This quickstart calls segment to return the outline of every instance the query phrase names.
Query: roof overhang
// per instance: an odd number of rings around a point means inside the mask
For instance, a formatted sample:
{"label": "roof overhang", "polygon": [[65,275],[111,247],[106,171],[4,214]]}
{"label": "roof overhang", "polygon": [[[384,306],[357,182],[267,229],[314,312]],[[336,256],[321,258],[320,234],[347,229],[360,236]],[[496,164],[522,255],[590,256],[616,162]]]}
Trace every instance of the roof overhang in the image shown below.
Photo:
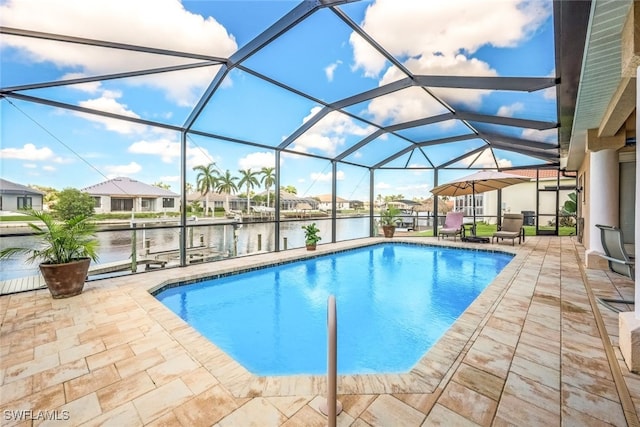
{"label": "roof overhang", "polygon": [[[603,136],[607,133],[615,134],[635,106],[634,101],[630,111],[625,105],[630,105],[629,82],[625,82],[622,76],[622,34],[632,1],[628,0],[617,1],[594,0],[590,2],[560,2],[562,7],[580,6],[584,3],[590,3],[590,12],[583,49],[579,48],[577,37],[574,41],[575,50],[584,51],[579,82],[569,138],[561,137],[561,154],[563,158],[561,164],[568,170],[577,170],[583,162],[587,147],[587,135],[589,129],[599,129],[599,135]],[[569,109],[564,110],[560,107],[563,128],[568,120]],[[626,110],[621,112],[620,107]],[[620,122],[616,127],[615,122]],[[565,77],[563,72],[563,82]]]}

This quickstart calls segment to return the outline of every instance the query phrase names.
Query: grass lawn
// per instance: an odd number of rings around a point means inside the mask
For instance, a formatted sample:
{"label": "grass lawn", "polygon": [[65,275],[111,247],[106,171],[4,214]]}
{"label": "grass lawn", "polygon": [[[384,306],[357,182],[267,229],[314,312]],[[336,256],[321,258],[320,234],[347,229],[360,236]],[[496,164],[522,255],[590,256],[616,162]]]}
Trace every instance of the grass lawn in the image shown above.
{"label": "grass lawn", "polygon": [[28,215],[9,215],[3,216],[5,215],[1,216],[0,217],[0,222],[19,222],[34,221],[37,219],[33,217]]}
{"label": "grass lawn", "polygon": [[[497,231],[497,225],[493,225],[480,222],[476,224],[476,232],[477,236],[481,236],[490,237]],[[559,232],[558,230],[560,236],[568,236],[575,235],[576,229],[572,226],[568,227],[559,227]],[[536,226],[524,226],[526,236],[536,236]],[[417,233],[418,236],[433,236],[433,230],[425,230]],[[552,231],[554,229],[546,227],[542,229],[548,229]]]}

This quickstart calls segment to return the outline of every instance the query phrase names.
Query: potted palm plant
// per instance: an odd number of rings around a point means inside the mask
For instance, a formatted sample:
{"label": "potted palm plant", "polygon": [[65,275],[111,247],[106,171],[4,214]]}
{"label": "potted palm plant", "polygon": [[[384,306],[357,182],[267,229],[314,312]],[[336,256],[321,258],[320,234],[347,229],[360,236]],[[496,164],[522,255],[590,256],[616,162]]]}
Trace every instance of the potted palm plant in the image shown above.
{"label": "potted palm plant", "polygon": [[89,221],[87,216],[80,215],[65,221],[55,221],[51,215],[45,212],[31,211],[30,215],[42,222],[44,226],[32,223],[28,224],[40,240],[39,247],[13,247],[0,249],[0,259],[22,254],[28,255],[26,262],[40,261],[39,268],[53,298],[64,298],[80,294],[82,291],[91,260],[97,261],[97,253],[98,241],[95,236],[96,230],[95,224]]}
{"label": "potted palm plant", "polygon": [[379,222],[382,227],[383,231],[385,237],[390,238],[394,236],[395,230],[397,226],[400,222],[401,218],[399,217],[400,211],[397,207],[393,206],[388,206],[388,207],[380,211],[380,218]]}
{"label": "potted palm plant", "polygon": [[307,250],[316,250],[317,242],[321,240],[321,238],[319,235],[320,230],[316,226],[315,222],[309,225],[302,226],[305,232],[305,243]]}

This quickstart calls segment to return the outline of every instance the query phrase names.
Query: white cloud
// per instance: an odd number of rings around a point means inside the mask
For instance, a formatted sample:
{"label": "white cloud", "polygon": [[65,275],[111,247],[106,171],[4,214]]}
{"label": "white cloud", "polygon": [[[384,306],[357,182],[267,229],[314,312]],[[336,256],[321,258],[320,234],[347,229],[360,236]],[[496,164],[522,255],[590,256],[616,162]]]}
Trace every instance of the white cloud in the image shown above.
{"label": "white cloud", "polygon": [[174,175],[172,176],[161,176],[160,179],[161,182],[169,183],[170,182],[180,182],[180,176],[178,175]]}
{"label": "white cloud", "polygon": [[[222,25],[211,17],[205,17],[186,11],[179,0],[93,0],[89,2],[82,0],[22,0],[5,2],[0,7],[0,23],[4,26],[145,46],[224,57],[228,57],[237,50],[237,43]],[[112,49],[107,56],[104,48],[100,48],[21,37],[5,37],[2,43],[20,49],[33,62],[50,62],[62,69],[72,67],[84,75],[97,75],[186,63],[191,60]],[[188,71],[189,77],[178,79],[170,75],[150,75],[126,80],[135,85],[142,84],[163,90],[169,98],[182,105],[192,105],[196,97],[209,82],[215,70],[200,68]]]}
{"label": "white cloud", "polygon": [[108,178],[111,179],[122,176],[130,176],[136,174],[142,170],[142,166],[135,162],[131,162],[126,165],[109,165],[104,167],[104,169]]}
{"label": "white cloud", "polygon": [[513,117],[515,113],[523,111],[525,107],[523,103],[521,102],[517,102],[508,106],[502,106],[498,109],[497,114],[498,116],[507,117]]}
{"label": "white cloud", "polygon": [[37,165],[32,163],[27,163],[23,164],[23,167],[29,169],[33,169],[37,168]]}
{"label": "white cloud", "polygon": [[[350,117],[334,111],[324,117],[294,142],[292,149],[302,152],[318,151],[325,154],[332,156],[336,154],[339,147],[343,146],[349,136],[357,136],[363,138],[372,132],[371,126],[362,127],[357,125]],[[314,107],[308,116],[303,119],[304,124],[319,111],[321,107]]]}
{"label": "white cloud", "polygon": [[[498,158],[494,160],[494,157],[490,149],[485,149],[482,153],[473,164],[473,167],[492,168],[496,168],[496,160],[498,167],[504,168],[513,166],[510,160],[502,158]],[[476,155],[462,159],[462,163],[468,166],[471,166],[472,161],[476,159]]]}
{"label": "white cloud", "polygon": [[[543,99],[555,101],[557,98],[556,85],[551,87],[543,90]],[[547,77],[554,78],[556,78],[556,72],[555,67],[548,75]]]}
{"label": "white cloud", "polygon": [[[368,106],[369,113],[380,122],[388,120],[394,123],[402,123],[428,116],[445,113],[449,111],[439,102],[420,88],[412,87],[374,99]],[[468,59],[462,55],[447,57],[437,55],[435,56],[426,56],[416,59],[409,59],[405,65],[413,72],[417,74],[494,76],[498,74],[485,63],[476,59]],[[482,97],[490,93],[490,91],[446,88],[432,88],[433,93],[440,98],[445,99],[451,104],[460,104],[472,109],[477,108],[481,105]],[[405,77],[397,68],[391,67],[384,75],[380,81],[380,85],[384,85]]]}
{"label": "white cloud", "polygon": [[244,157],[239,159],[238,163],[239,169],[246,169],[259,170],[265,167],[275,167],[275,156],[273,152],[254,152],[256,153],[251,153]]}
{"label": "white cloud", "polygon": [[6,148],[0,149],[0,158],[5,159],[15,159],[37,161],[51,160],[54,155],[53,151],[47,147],[37,148],[34,144],[28,143],[21,148]]}
{"label": "white cloud", "polygon": [[529,139],[535,141],[553,143],[557,143],[558,133],[558,129],[554,128],[545,130],[528,129],[524,129],[522,133],[523,139]]}
{"label": "white cloud", "polygon": [[[398,58],[404,58],[403,63],[413,74],[426,75],[454,75],[496,76],[497,72],[486,63],[472,56],[481,46],[512,47],[528,39],[536,29],[551,13],[551,2],[508,1],[498,0],[489,2],[473,0],[438,1],[390,0],[378,0],[368,8],[362,25],[364,29],[386,49]],[[427,99],[424,93],[404,90],[375,100],[369,105],[369,112],[380,121],[390,120],[394,123],[404,122],[443,111],[439,104]],[[394,66],[386,69],[386,61],[362,39],[353,32],[350,41],[354,51],[354,66],[368,76],[381,76],[380,85],[393,82],[406,76]],[[491,91],[461,89],[433,88],[433,93],[449,103],[474,108],[479,107],[483,97]],[[491,8],[491,13],[486,13],[487,8]]]}
{"label": "white cloud", "polygon": [[[378,0],[367,8],[362,28],[391,53],[399,57],[415,58],[440,55],[447,57],[454,57],[463,52],[467,55],[471,55],[484,45],[490,45],[498,47],[512,47],[527,39],[535,30],[551,13],[551,2],[522,1],[518,2],[498,0],[489,2],[473,0],[438,1],[392,0]],[[364,47],[364,40],[353,34],[350,41],[354,48],[355,65],[370,75],[378,75],[382,70],[384,64],[379,55]],[[492,13],[486,13],[489,7]]]}
{"label": "white cloud", "polygon": [[375,186],[376,189],[388,189],[393,187],[389,184],[384,182],[378,182],[380,183],[376,183]]}
{"label": "white cloud", "polygon": [[[104,91],[101,97],[79,102],[79,105],[86,108],[107,112],[134,118],[140,118],[140,116],[127,108],[127,105],[120,103],[116,100],[122,95],[120,93],[111,91]],[[145,130],[146,126],[139,124],[122,120],[114,119],[98,115],[75,112],[73,113],[94,122],[103,124],[108,130],[123,134],[141,133]]]}
{"label": "white cloud", "polygon": [[56,168],[52,166],[43,166],[42,170],[49,172],[53,172],[57,171],[57,168]]}
{"label": "white cloud", "polygon": [[[135,154],[155,156],[159,157],[163,163],[176,163],[180,157],[181,143],[168,137],[161,138],[154,140],[140,140],[135,142],[128,147],[128,152]],[[186,153],[186,161],[187,169],[191,170],[194,166],[203,165],[207,165],[211,163],[219,164],[220,160],[209,153],[207,149],[202,147],[189,144]]]}
{"label": "white cloud", "polygon": [[[100,91],[102,83],[98,81],[94,82],[90,82],[72,85],[70,87],[74,88],[83,92],[94,94],[98,93]],[[62,80],[67,80],[80,78],[87,77],[84,73],[66,73],[62,78]]]}
{"label": "white cloud", "polygon": [[411,174],[415,176],[420,176],[425,174],[428,172],[423,168],[430,168],[430,165],[417,163],[412,163],[408,165],[407,166],[408,169],[413,169],[415,170],[411,170]]}
{"label": "white cloud", "polygon": [[[311,173],[310,177],[313,181],[324,182],[330,182],[332,179],[332,172],[329,172],[324,174],[322,173]],[[341,181],[345,179],[345,174],[344,172],[339,170],[336,174],[336,179],[337,181]]]}
{"label": "white cloud", "polygon": [[164,139],[161,139],[153,141],[142,140],[134,143],[128,147],[128,152],[136,154],[146,154],[159,156],[164,163],[172,163],[176,159],[180,157],[180,143]]}
{"label": "white cloud", "polygon": [[334,75],[334,73],[337,67],[343,62],[339,60],[331,64],[324,69],[326,77],[329,82],[333,81]]}
{"label": "white cloud", "polygon": [[215,157],[206,149],[202,147],[189,145],[187,149],[187,157],[186,161],[187,165],[187,169],[191,170],[194,166],[203,165],[207,165],[213,162],[213,163],[220,164],[220,159]]}
{"label": "white cloud", "polygon": [[557,98],[556,86],[545,89],[543,92],[543,99],[555,101]]}
{"label": "white cloud", "polygon": [[[411,163],[406,167],[411,168],[428,168],[429,166],[430,165],[418,163]],[[420,171],[415,171],[418,172],[422,172]]]}
{"label": "white cloud", "polygon": [[[414,194],[416,193],[421,194],[425,193],[429,191],[432,185],[425,183],[415,184],[401,185],[396,187],[394,191],[397,191],[403,193],[407,193]],[[409,196],[404,195],[408,198]],[[428,197],[430,195],[430,194],[426,196]]]}

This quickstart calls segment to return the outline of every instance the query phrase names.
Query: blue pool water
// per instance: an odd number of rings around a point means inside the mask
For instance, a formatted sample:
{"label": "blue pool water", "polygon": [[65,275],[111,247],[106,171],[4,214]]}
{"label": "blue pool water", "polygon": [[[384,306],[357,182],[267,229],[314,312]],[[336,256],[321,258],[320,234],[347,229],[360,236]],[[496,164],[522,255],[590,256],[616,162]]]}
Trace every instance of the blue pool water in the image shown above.
{"label": "blue pool water", "polygon": [[168,307],[255,375],[321,374],[326,372],[327,323],[327,300],[330,293],[336,296],[338,324],[338,373],[387,373],[408,371],[441,336],[512,258],[509,254],[404,244],[381,244],[290,263],[163,290],[155,296]]}

